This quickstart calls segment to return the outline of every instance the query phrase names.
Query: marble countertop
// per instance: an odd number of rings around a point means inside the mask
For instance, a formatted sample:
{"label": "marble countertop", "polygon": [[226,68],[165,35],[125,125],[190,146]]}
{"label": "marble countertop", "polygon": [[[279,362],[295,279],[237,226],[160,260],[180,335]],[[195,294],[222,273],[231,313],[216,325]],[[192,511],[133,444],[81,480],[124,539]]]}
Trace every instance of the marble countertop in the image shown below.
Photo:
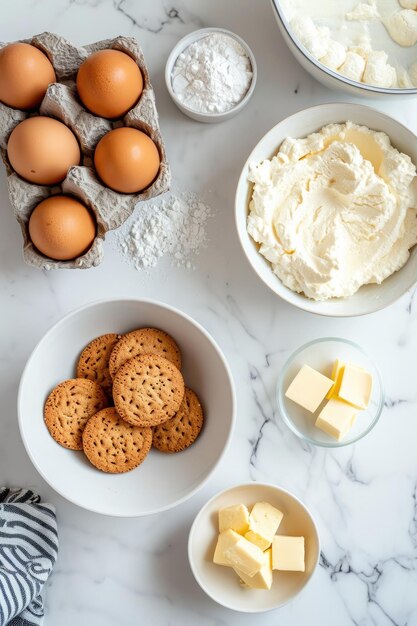
{"label": "marble countertop", "polygon": [[[104,263],[94,270],[41,272],[23,264],[20,232],[9,205],[4,168],[0,172],[0,283],[2,327],[0,361],[1,416],[0,421],[0,483],[31,487],[57,506],[60,531],[60,557],[46,590],[47,626],[130,626],[135,623],[169,626],[253,625],[255,618],[223,609],[208,598],[194,581],[187,561],[186,542],[191,523],[200,506],[216,491],[247,480],[274,482],[294,492],[310,507],[318,523],[322,544],[321,563],[309,586],[296,600],[277,612],[256,617],[256,624],[267,626],[278,623],[288,626],[417,625],[417,441],[415,365],[417,342],[417,303],[412,292],[384,311],[358,319],[326,319],[298,311],[276,298],[256,277],[244,257],[235,232],[233,212],[234,189],[244,160],[260,137],[281,119],[305,106],[350,98],[321,87],[300,68],[281,39],[268,0],[140,0],[21,0],[1,4],[0,40],[14,40],[50,29],[80,44],[120,34],[137,37],[148,61],[176,189],[198,192],[210,205],[214,213],[208,225],[209,245],[197,258],[193,272],[164,263],[147,275],[136,271],[123,260],[112,235],[106,240]],[[206,486],[188,502],[169,512],[143,519],[109,519],[81,510],[55,494],[36,472],[24,450],[17,426],[16,397],[21,370],[34,345],[53,322],[75,307],[103,297],[131,296],[156,298],[179,307],[202,323],[219,343],[232,367],[238,398],[238,420],[230,450]],[[329,334],[356,340],[372,354],[384,377],[387,397],[385,410],[375,430],[359,444],[335,451],[308,447],[291,434],[275,410],[274,387],[280,368],[289,352],[305,341]],[[259,65],[258,83],[252,100],[242,113],[221,125],[201,125],[183,116],[171,102],[164,84],[164,63],[175,41],[190,31],[205,26],[222,26],[239,34],[251,45]],[[398,118],[416,132],[415,102],[373,102],[374,106]]]}

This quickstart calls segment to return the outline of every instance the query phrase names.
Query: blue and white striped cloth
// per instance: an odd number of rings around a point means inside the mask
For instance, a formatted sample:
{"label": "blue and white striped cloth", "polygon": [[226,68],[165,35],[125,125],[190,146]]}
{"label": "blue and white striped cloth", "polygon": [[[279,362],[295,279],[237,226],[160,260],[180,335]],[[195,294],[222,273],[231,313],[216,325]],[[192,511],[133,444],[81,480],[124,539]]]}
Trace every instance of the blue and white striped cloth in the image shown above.
{"label": "blue and white striped cloth", "polygon": [[55,564],[58,550],[58,536],[55,509],[51,504],[41,503],[40,497],[29,490],[0,488],[0,626],[40,626],[43,621],[44,611],[41,592]]}

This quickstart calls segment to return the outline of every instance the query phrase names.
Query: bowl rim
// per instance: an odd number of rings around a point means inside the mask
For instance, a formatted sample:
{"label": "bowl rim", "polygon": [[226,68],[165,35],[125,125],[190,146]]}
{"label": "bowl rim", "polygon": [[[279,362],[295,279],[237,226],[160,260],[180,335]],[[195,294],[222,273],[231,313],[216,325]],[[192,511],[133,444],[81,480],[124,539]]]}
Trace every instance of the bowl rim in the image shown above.
{"label": "bowl rim", "polygon": [[[300,439],[314,446],[325,448],[342,448],[357,443],[371,432],[379,420],[385,405],[385,391],[381,374],[378,368],[366,350],[362,348],[359,344],[351,340],[344,338],[332,336],[327,336],[314,339],[303,344],[290,354],[281,368],[276,385],[276,399],[278,411],[282,420],[291,431]],[[371,362],[376,374],[380,390],[380,395],[377,409],[374,417],[368,427],[353,439],[347,440],[323,442],[315,440],[301,432],[295,425],[287,413],[283,399],[283,384],[286,372],[296,356],[302,352],[307,348],[317,344],[331,342],[346,344],[356,349],[360,352]]]}
{"label": "bowl rim", "polygon": [[[231,116],[241,110],[247,103],[253,94],[257,80],[257,63],[253,52],[244,39],[230,30],[219,27],[205,27],[191,32],[180,39],[173,47],[166,61],[164,75],[167,89],[174,103],[183,111],[200,117],[204,119],[222,119],[226,116]],[[191,44],[212,33],[218,33],[226,35],[234,39],[245,49],[252,67],[252,75],[251,82],[246,93],[243,98],[230,109],[222,112],[218,112],[210,113],[197,111],[181,102],[174,91],[171,78],[172,70],[179,55]]]}
{"label": "bowl rim", "polygon": [[[189,564],[195,580],[203,591],[216,603],[230,610],[251,614],[261,613],[265,613],[280,609],[292,601],[302,593],[309,584],[315,573],[320,560],[321,550],[320,536],[318,530],[318,526],[313,515],[305,503],[293,493],[286,489],[275,484],[266,482],[250,481],[251,482],[239,483],[226,488],[216,493],[206,502],[202,506],[196,515],[191,525],[188,537],[187,549]],[[225,602],[221,601],[208,591],[201,581],[196,566],[195,568],[192,546],[197,525],[207,509],[216,499],[232,490],[239,488],[252,488],[257,486],[264,488],[270,488],[295,500],[305,512],[310,519],[314,528],[317,544],[317,558],[310,574],[299,591],[293,596],[281,604],[274,607],[256,610],[237,608]]]}
{"label": "bowl rim", "polygon": [[380,87],[356,81],[344,76],[336,71],[329,68],[323,64],[310,53],[293,34],[288,21],[280,4],[280,0],[270,0],[275,17],[279,19],[289,38],[306,60],[321,72],[351,87],[377,94],[382,94],[388,96],[417,96],[417,87],[407,88],[388,88]]}
{"label": "bowl rim", "polygon": [[[283,291],[277,291],[255,267],[251,260],[251,256],[246,249],[246,237],[252,239],[247,232],[246,225],[241,227],[241,217],[242,208],[237,199],[242,187],[248,183],[247,172],[250,164],[253,160],[252,156],[260,144],[270,135],[274,133],[279,126],[292,120],[297,117],[316,110],[330,109],[347,107],[359,110],[363,109],[374,112],[378,116],[386,119],[400,127],[414,138],[417,145],[417,135],[411,129],[394,117],[371,106],[355,102],[336,101],[338,102],[326,102],[301,109],[282,119],[261,136],[252,149],[244,163],[237,182],[234,201],[235,225],[239,241],[245,257],[256,276],[277,296],[295,308],[320,316],[334,318],[349,318],[365,316],[382,310],[393,304],[414,288],[417,282],[417,276],[412,284],[404,288],[399,295],[389,300],[385,303],[378,301],[368,310],[347,313],[342,310],[331,313],[313,309],[315,301],[308,298],[302,294],[303,298],[296,303],[290,299],[290,294],[294,293],[279,280]],[[377,129],[377,132],[385,132],[395,147],[395,140],[385,131]],[[246,222],[247,221],[249,202],[245,207]],[[278,150],[280,145],[276,145],[274,155]],[[343,302],[344,298],[332,300]],[[408,258],[403,267],[409,262]],[[393,274],[400,272],[401,268]],[[268,270],[272,273],[270,266]]]}
{"label": "bowl rim", "polygon": [[[95,300],[80,306],[70,311],[58,319],[41,337],[31,352],[25,364],[20,378],[17,397],[17,411],[20,436],[27,454],[35,468],[48,485],[57,493],[67,501],[85,510],[108,517],[132,519],[152,515],[175,508],[196,494],[209,480],[227,452],[232,438],[236,422],[236,391],[230,366],[217,343],[207,330],[198,322],[186,313],[173,306],[151,298],[112,297]],[[21,406],[28,369],[35,357],[37,352],[44,340],[52,334],[58,327],[87,309],[106,304],[115,303],[141,303],[154,305],[180,316],[197,328],[206,338],[213,347],[220,359],[224,367],[230,390],[232,406],[230,428],[222,450],[215,463],[200,483],[189,492],[171,504],[155,508],[145,512],[137,514],[110,513],[96,510],[92,507],[87,507],[64,494],[53,484],[51,480],[39,466],[34,457],[23,433],[23,419]]]}

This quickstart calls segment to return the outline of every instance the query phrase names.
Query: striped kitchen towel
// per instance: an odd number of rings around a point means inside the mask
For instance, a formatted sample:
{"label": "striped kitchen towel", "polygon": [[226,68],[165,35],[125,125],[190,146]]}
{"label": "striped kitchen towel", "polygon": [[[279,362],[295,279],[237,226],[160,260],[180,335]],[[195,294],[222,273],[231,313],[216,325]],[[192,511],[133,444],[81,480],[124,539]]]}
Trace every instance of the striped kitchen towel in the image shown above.
{"label": "striped kitchen towel", "polygon": [[41,503],[40,497],[29,490],[0,488],[0,626],[38,626],[42,624],[44,613],[41,592],[55,564],[58,550],[58,538],[55,508],[50,504]]}

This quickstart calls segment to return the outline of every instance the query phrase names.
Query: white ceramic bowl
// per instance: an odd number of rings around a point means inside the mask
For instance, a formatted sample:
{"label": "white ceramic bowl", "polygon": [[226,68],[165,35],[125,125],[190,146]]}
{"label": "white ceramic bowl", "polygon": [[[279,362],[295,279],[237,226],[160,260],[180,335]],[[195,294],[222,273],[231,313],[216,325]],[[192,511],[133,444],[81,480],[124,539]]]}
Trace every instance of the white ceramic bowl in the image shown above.
{"label": "white ceramic bowl", "polygon": [[354,81],[327,67],[314,57],[307,50],[293,33],[281,5],[280,0],[271,0],[272,9],[282,36],[288,47],[296,59],[305,70],[317,80],[327,87],[341,90],[352,95],[363,97],[393,99],[412,97],[417,97],[417,88],[385,88],[369,85],[365,83]]}
{"label": "white ceramic bowl", "polygon": [[[255,88],[257,77],[257,67],[255,58],[253,52],[242,38],[230,31],[222,28],[216,28],[205,28],[194,31],[182,38],[173,48],[167,60],[165,71],[165,80],[167,89],[172,99],[178,108],[186,115],[192,119],[200,122],[213,123],[224,121],[231,118],[243,109],[251,98]],[[202,38],[213,33],[217,33],[226,35],[237,41],[245,50],[252,66],[252,80],[248,90],[242,100],[232,108],[225,112],[219,113],[203,113],[196,111],[185,105],[179,100],[172,87],[172,71],[178,57],[188,46]]]}
{"label": "white ceramic bowl", "polygon": [[[230,439],[235,418],[235,394],[230,370],[219,348],[204,328],[185,314],[173,308],[153,301],[133,300],[107,300],[87,305],[67,315],[52,327],[39,342],[29,359],[22,375],[18,397],[18,413],[21,435],[28,454],[39,473],[57,492],[70,501],[86,509],[103,514],[125,517],[142,516],[172,508],[194,494],[207,480],[225,452]],[[198,395],[205,411],[205,425],[197,441],[185,451],[174,455],[166,455],[152,449],[142,465],[128,473],[116,475],[105,474],[94,468],[83,454],[63,448],[52,439],[43,421],[43,405],[50,391],[60,381],[74,377],[74,369],[79,355],[84,346],[96,336],[110,332],[125,332],[142,326],[156,326],[171,334],[179,344],[183,358],[183,372],[186,382]]]}
{"label": "white ceramic bowl", "polygon": [[[355,443],[367,435],[374,427],[378,421],[383,409],[385,396],[381,377],[378,369],[370,358],[360,346],[348,340],[334,337],[327,337],[311,341],[301,346],[290,356],[280,372],[277,387],[277,402],[280,415],[286,424],[297,436],[311,444],[327,448],[341,447]],[[315,426],[315,420],[318,414],[313,415],[292,401],[285,397],[285,393],[292,381],[303,365],[307,365],[330,377],[335,359],[362,367],[372,375],[373,384],[369,406],[365,411],[358,411],[355,423],[346,436],[340,442]]]}
{"label": "white ceramic bowl", "polygon": [[240,241],[248,261],[259,277],[268,287],[284,300],[303,310],[326,316],[344,317],[368,314],[384,308],[391,304],[413,286],[417,280],[417,246],[412,250],[409,260],[400,270],[389,277],[380,285],[366,285],[351,297],[343,299],[333,299],[318,302],[296,293],[284,286],[279,278],[272,272],[270,264],[258,251],[258,246],[247,232],[246,227],[249,203],[252,191],[252,184],[248,180],[249,164],[259,162],[276,154],[282,141],[287,137],[302,138],[318,130],[327,124],[344,122],[348,120],[375,130],[385,132],[390,138],[393,145],[398,149],[411,157],[412,161],[417,165],[417,137],[407,128],[396,120],[372,108],[363,105],[347,103],[335,103],[315,106],[298,112],[280,122],[264,135],[252,151],[244,166],[238,182],[235,200],[235,213],[236,225]]}
{"label": "white ceramic bowl", "polygon": [[[299,594],[309,581],[318,563],[320,552],[320,545],[318,531],[311,514],[303,503],[289,492],[274,485],[253,482],[228,489],[219,493],[206,503],[196,517],[190,531],[188,545],[189,562],[194,576],[199,585],[213,600],[227,608],[237,611],[249,613],[259,613],[279,608]],[[271,590],[256,590],[243,588],[236,573],[229,568],[214,564],[212,560],[218,535],[218,509],[240,503],[250,507],[259,501],[266,501],[281,510],[284,516],[277,533],[305,537],[306,565],[306,572],[282,572],[274,571],[274,580]]]}

